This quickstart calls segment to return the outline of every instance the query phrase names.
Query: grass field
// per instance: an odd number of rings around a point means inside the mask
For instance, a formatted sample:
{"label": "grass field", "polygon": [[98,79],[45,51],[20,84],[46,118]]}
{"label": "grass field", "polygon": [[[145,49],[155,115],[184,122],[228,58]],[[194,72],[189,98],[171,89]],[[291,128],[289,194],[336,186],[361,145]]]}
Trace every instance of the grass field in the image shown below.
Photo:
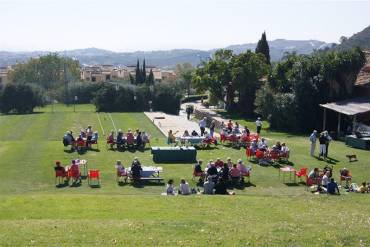
{"label": "grass field", "polygon": [[[118,186],[115,180],[114,160],[121,159],[126,167],[136,155],[145,164],[153,164],[149,150],[142,152],[122,152],[107,150],[102,140],[99,151],[90,151],[82,155],[65,152],[61,140],[65,131],[70,129],[76,132],[90,123],[101,135],[115,128],[125,130],[129,128],[145,130],[151,134],[152,145],[165,145],[165,138],[150,122],[143,113],[96,113],[91,105],[79,105],[74,113],[72,107],[56,105],[53,113],[50,105],[31,115],[0,116],[0,246],[113,246],[152,245],[204,246],[208,245],[233,246],[370,246],[370,220],[369,195],[342,192],[342,196],[313,195],[301,184],[284,184],[275,167],[261,167],[253,163],[252,185],[235,191],[237,196],[205,196],[171,197],[159,196],[165,185],[147,184],[139,188],[130,185]],[[60,160],[65,165],[75,158],[87,159],[91,168],[101,169],[102,188],[89,188],[86,181],[79,187],[56,188],[54,184],[54,160]],[[339,169],[345,167],[350,169],[357,184],[369,179],[370,152],[346,147],[343,143],[334,141],[330,146],[330,156],[333,160],[335,177],[338,178]],[[291,161],[295,167],[324,167],[326,163],[309,156],[307,137],[273,132],[263,132],[270,144],[278,140],[286,142],[291,150]],[[248,163],[243,151],[219,145],[215,149],[198,151],[198,157],[204,160],[231,157],[235,160],[241,158]],[[174,178],[177,186],[181,177],[187,178],[192,187],[196,184],[191,180],[192,164],[156,164],[164,167],[164,179]],[[359,161],[349,164],[345,156],[349,153],[356,153]],[[253,123],[241,120],[242,124],[254,129]]]}

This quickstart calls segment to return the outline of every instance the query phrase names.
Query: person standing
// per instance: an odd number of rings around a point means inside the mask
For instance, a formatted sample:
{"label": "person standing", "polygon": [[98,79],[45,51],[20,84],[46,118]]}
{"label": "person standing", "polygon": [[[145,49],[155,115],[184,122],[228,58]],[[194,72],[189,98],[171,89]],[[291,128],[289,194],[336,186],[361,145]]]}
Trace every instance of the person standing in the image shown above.
{"label": "person standing", "polygon": [[187,119],[190,120],[191,112],[192,114],[192,109],[190,105],[189,105],[186,107]]}
{"label": "person standing", "polygon": [[261,131],[262,127],[262,122],[260,117],[258,117],[256,121],[257,134],[259,135]]}
{"label": "person standing", "polygon": [[321,133],[319,139],[320,148],[319,159],[322,155],[325,159],[326,155],[325,157],[326,151],[326,138],[324,134],[325,133]]}
{"label": "person standing", "polygon": [[310,154],[313,158],[315,150],[316,146],[317,136],[317,132],[315,129],[310,136],[309,138],[311,145],[310,152]]}
{"label": "person standing", "polygon": [[206,125],[206,117],[204,117],[199,123],[200,130],[201,134],[201,136],[203,136],[205,131]]}
{"label": "person standing", "polygon": [[325,155],[324,155],[327,159],[328,155],[328,153],[329,143],[330,143],[332,139],[327,130],[326,132],[325,130],[324,135],[326,139],[325,147],[326,145],[325,151]]}
{"label": "person standing", "polygon": [[210,136],[213,138],[215,127],[215,122],[213,119],[210,125]]}

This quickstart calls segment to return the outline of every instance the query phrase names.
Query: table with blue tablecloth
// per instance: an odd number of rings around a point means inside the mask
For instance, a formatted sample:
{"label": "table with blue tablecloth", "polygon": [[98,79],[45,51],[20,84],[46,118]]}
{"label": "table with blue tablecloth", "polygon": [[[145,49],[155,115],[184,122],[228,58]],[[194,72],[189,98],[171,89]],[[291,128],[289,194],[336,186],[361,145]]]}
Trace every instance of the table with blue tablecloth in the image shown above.
{"label": "table with blue tablecloth", "polygon": [[347,135],[345,138],[345,144],[352,147],[356,148],[365,149],[370,149],[370,137],[366,137],[358,138],[354,135]]}
{"label": "table with blue tablecloth", "polygon": [[183,146],[185,147],[153,147],[151,148],[151,152],[153,156],[153,161],[157,163],[166,163],[170,162],[187,163],[196,162],[196,158],[197,152],[195,148],[193,147],[187,147]]}

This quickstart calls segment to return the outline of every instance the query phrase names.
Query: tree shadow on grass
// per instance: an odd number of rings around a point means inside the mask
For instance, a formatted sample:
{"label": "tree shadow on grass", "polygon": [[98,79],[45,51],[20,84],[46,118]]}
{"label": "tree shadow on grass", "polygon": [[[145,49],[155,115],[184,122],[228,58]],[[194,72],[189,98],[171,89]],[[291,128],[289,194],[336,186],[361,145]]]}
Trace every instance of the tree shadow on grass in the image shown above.
{"label": "tree shadow on grass", "polygon": [[162,187],[166,184],[163,182],[147,181],[141,181],[139,182],[131,182],[132,187],[137,188],[143,188],[147,186],[160,186]]}

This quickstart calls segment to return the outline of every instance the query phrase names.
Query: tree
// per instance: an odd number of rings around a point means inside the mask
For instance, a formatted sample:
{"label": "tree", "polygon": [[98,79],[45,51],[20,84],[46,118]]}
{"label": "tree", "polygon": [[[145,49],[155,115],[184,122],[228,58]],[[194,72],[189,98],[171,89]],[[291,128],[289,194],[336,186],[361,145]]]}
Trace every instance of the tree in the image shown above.
{"label": "tree", "polygon": [[270,55],[269,46],[266,38],[266,34],[264,31],[261,38],[258,42],[255,51],[256,53],[260,53],[263,54],[266,59],[266,61],[269,65],[270,63]]}
{"label": "tree", "polygon": [[145,58],[143,61],[142,77],[142,83],[145,83],[147,79],[146,72],[146,67]]}
{"label": "tree", "polygon": [[20,114],[32,113],[34,108],[38,106],[44,106],[44,99],[41,92],[39,88],[32,86],[28,84],[20,84],[8,83],[4,88],[0,95],[0,103],[1,109],[0,107],[1,112],[7,114],[12,112]]}
{"label": "tree", "polygon": [[268,74],[269,68],[262,54],[254,53],[249,50],[247,52],[236,55],[232,58],[232,78],[233,84],[235,88],[239,94],[238,109],[242,114],[250,116],[254,114],[254,103],[255,99],[256,91],[260,86],[260,80]]}
{"label": "tree", "polygon": [[190,95],[190,91],[191,87],[192,78],[194,70],[194,67],[189,63],[185,63],[183,64],[177,64],[176,67],[176,73],[179,77],[180,81],[180,83],[184,85],[186,91],[188,96]]}
{"label": "tree", "polygon": [[[63,85],[64,81],[65,73],[70,80],[79,78],[80,74],[80,66],[78,61],[68,58],[63,58],[58,55],[54,53],[38,58],[31,59],[25,63],[20,63],[14,66],[14,69],[10,72],[9,79],[11,82],[18,83],[27,83],[36,84],[47,90],[54,89]],[[65,67],[66,71],[63,71]]]}
{"label": "tree", "polygon": [[224,102],[228,111],[232,111],[234,104],[234,95],[235,91],[232,84],[231,65],[231,61],[233,54],[231,50],[220,49],[216,51],[212,59],[208,61],[203,61],[200,66],[196,70],[193,76],[192,80],[196,89],[200,92],[209,91],[212,97],[220,101]]}
{"label": "tree", "polygon": [[154,85],[155,81],[154,76],[152,69],[151,69],[148,77],[147,84],[150,85]]}
{"label": "tree", "polygon": [[140,63],[138,58],[135,72],[135,84],[137,85],[142,83],[143,82],[142,73],[140,66]]}

